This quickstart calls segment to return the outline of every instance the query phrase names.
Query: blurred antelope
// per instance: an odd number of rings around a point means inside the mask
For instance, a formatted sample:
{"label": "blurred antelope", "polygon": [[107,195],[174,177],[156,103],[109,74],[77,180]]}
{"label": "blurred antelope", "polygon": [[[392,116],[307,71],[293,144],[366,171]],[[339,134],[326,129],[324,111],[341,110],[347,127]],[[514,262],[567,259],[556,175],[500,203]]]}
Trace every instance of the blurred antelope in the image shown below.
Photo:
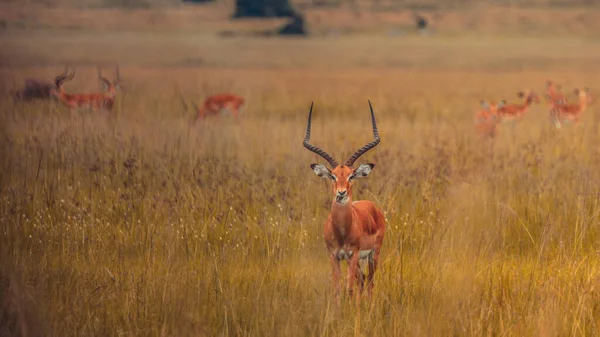
{"label": "blurred antelope", "polygon": [[547,82],[547,93],[545,97],[547,102],[552,105],[567,104],[568,102],[567,97],[559,91],[562,87],[549,79]]}
{"label": "blurred antelope", "polygon": [[350,157],[345,164],[341,165],[329,154],[317,147],[309,144],[311,130],[312,104],[309,112],[306,133],[303,143],[304,147],[324,158],[330,165],[332,169],[320,164],[311,164],[310,166],[317,176],[324,178],[331,182],[333,197],[330,213],[324,225],[324,237],[333,270],[333,276],[335,295],[339,294],[340,286],[340,261],[344,260],[348,261],[347,282],[347,289],[351,296],[353,295],[354,283],[358,281],[360,291],[364,288],[365,277],[359,265],[359,260],[368,260],[368,289],[370,294],[373,288],[373,278],[378,265],[379,257],[385,231],[385,218],[381,210],[368,200],[352,201],[352,189],[355,180],[369,175],[375,164],[365,163],[353,170],[352,166],[359,157],[379,144],[380,140],[372,107],[369,101],[374,140],[361,148]]}
{"label": "blurred antelope", "polygon": [[564,122],[568,122],[577,123],[582,113],[587,107],[587,105],[594,102],[594,98],[590,95],[588,87],[583,90],[575,89],[574,92],[578,95],[579,99],[579,103],[569,104],[554,104],[550,110],[550,114],[551,120],[556,128],[561,128]]}
{"label": "blurred antelope", "polygon": [[[216,117],[220,115],[224,109],[231,110],[235,121],[239,123],[239,113],[241,107],[245,104],[245,100],[243,97],[229,93],[220,93],[209,97],[205,100],[203,106],[199,107],[195,101],[191,101],[197,116],[193,123],[195,123],[199,120],[203,120],[212,117]],[[187,112],[187,105],[181,96],[182,103]]]}
{"label": "blurred antelope", "polygon": [[497,108],[497,113],[499,120],[503,122],[507,122],[520,121],[527,112],[532,104],[541,102],[538,96],[535,92],[529,90],[517,92],[517,96],[520,98],[526,98],[522,104],[504,104]]}
{"label": "blurred antelope", "polygon": [[474,120],[476,132],[481,136],[487,138],[494,138],[497,134],[497,127],[498,121],[497,110],[502,107],[505,103],[505,101],[501,101],[497,104],[490,104],[487,102],[482,100],[480,103],[482,108],[476,112]]}
{"label": "blurred antelope", "polygon": [[112,82],[109,81],[101,75],[101,67],[98,68],[98,72],[99,80],[105,85],[105,91],[101,93],[84,93],[70,94],[66,93],[63,86],[64,82],[72,80],[75,75],[75,70],[69,75],[67,75],[68,68],[60,75],[55,78],[55,84],[56,88],[52,90],[52,95],[58,98],[62,103],[73,111],[74,110],[85,108],[107,112],[111,111],[113,106],[116,93],[116,89],[122,80],[120,77],[118,64],[117,67],[117,79]]}

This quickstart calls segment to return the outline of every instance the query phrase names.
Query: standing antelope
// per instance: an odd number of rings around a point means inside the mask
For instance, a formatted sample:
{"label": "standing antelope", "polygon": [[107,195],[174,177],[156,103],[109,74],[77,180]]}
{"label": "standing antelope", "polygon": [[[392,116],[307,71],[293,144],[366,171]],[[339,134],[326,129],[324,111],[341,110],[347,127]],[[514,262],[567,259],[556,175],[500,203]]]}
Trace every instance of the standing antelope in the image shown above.
{"label": "standing antelope", "polygon": [[550,116],[553,123],[556,128],[561,128],[563,123],[564,122],[568,122],[577,123],[582,113],[586,108],[588,104],[594,102],[594,98],[589,94],[589,89],[584,87],[584,90],[575,89],[574,92],[578,95],[579,99],[579,103],[571,104],[557,104],[553,105],[550,111]]}
{"label": "standing antelope", "polygon": [[561,89],[561,86],[550,80],[548,80],[547,83],[547,88],[546,101],[552,105],[565,104],[569,103],[568,102],[567,97],[562,93],[558,91]]}
{"label": "standing antelope", "polygon": [[120,77],[118,65],[117,68],[117,79],[113,83],[102,77],[100,66],[98,69],[100,81],[105,85],[105,92],[99,93],[86,93],[70,94],[66,93],[63,87],[63,83],[73,79],[75,75],[75,70],[69,75],[67,75],[67,69],[60,75],[55,78],[55,84],[56,88],[52,90],[52,95],[56,97],[66,106],[73,110],[84,108],[88,108],[101,111],[110,112],[113,106],[116,92],[116,88],[122,80]]}
{"label": "standing antelope", "polygon": [[378,263],[385,230],[385,219],[382,212],[370,201],[352,201],[352,188],[355,179],[368,176],[375,164],[370,163],[361,164],[356,170],[351,167],[359,157],[377,145],[380,141],[373,110],[369,100],[373,131],[374,141],[357,150],[344,165],[338,165],[337,161],[324,151],[308,143],[310,138],[311,122],[313,104],[311,103],[308,119],[306,134],[303,143],[304,147],[324,158],[331,165],[332,170],[321,164],[310,164],[316,175],[330,180],[332,184],[333,198],[330,212],[324,227],[324,239],[330,255],[330,260],[333,270],[334,293],[339,294],[340,288],[340,260],[348,260],[347,285],[348,291],[352,297],[354,286],[354,281],[358,281],[361,292],[364,288],[365,277],[359,265],[359,260],[368,259],[368,284],[369,294],[373,293],[373,279]]}
{"label": "standing antelope", "polygon": [[480,136],[488,138],[494,138],[497,134],[497,127],[498,121],[497,110],[503,107],[506,101],[501,101],[497,104],[490,104],[487,102],[482,100],[480,103],[482,108],[475,113],[475,117],[474,119],[476,131]]}
{"label": "standing antelope", "polygon": [[[217,116],[225,109],[231,110],[235,121],[239,122],[239,109],[245,104],[245,100],[243,97],[229,93],[222,93],[220,94],[212,95],[205,100],[203,106],[199,107],[196,102],[192,101],[197,116],[193,123],[195,123],[199,120],[203,120],[210,117]],[[182,100],[182,101],[187,111],[187,104]]]}
{"label": "standing antelope", "polygon": [[541,102],[538,96],[535,92],[529,90],[517,92],[517,96],[520,98],[525,98],[525,101],[521,104],[504,104],[497,108],[497,114],[502,122],[509,122],[520,121],[527,112],[532,104]]}

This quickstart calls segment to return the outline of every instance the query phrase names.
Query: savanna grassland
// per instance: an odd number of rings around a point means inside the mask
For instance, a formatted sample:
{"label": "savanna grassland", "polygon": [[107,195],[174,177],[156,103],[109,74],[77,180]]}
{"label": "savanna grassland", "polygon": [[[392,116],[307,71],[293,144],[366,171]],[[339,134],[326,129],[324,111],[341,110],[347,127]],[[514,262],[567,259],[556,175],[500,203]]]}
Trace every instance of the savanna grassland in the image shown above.
{"label": "savanna grassland", "polygon": [[[493,142],[476,137],[472,118],[481,100],[516,102],[516,91],[533,88],[543,98],[546,80],[553,79],[561,84],[574,102],[573,88],[588,85],[593,93],[600,93],[600,48],[595,37],[564,34],[457,36],[407,34],[401,37],[372,33],[292,39],[239,37],[223,38],[202,30],[152,32],[138,27],[117,31],[94,28],[7,27],[0,36],[2,45],[0,129],[0,288],[3,292],[4,328],[29,329],[30,335],[83,336],[147,336],[248,335],[252,336],[371,335],[383,336],[514,335],[519,336],[598,335],[600,330],[600,144],[598,107],[592,103],[579,124],[551,130],[546,103],[535,104],[520,124],[502,126]],[[387,227],[373,296],[356,304],[344,298],[339,304],[331,293],[331,270],[321,231],[332,200],[329,184],[314,175],[308,164],[324,161],[302,147],[309,104],[315,102],[311,142],[343,160],[371,139],[367,99],[373,102],[382,143],[357,161],[376,164],[370,176],[355,183],[354,199],[370,199],[385,212]],[[55,101],[17,102],[8,93],[30,76],[51,80],[68,64],[76,67],[76,78],[64,86],[69,93],[99,90],[95,65],[102,64],[105,76],[111,77],[113,64],[118,61],[123,81],[112,116],[84,111],[73,114]],[[223,90],[239,93],[249,101],[239,124],[228,117],[191,126],[192,113],[183,109],[180,98],[199,100]]]}

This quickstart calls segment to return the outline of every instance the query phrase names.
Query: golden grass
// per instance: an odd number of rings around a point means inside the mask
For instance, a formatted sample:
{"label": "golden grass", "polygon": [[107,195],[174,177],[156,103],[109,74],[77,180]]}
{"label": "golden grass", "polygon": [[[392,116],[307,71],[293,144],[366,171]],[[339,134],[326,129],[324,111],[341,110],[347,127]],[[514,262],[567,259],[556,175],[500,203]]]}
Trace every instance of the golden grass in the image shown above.
{"label": "golden grass", "polygon": [[[221,59],[222,67],[171,66],[185,54],[186,44],[170,46],[167,56],[144,55],[137,64],[128,38],[115,37],[112,55],[96,55],[93,49],[81,54],[91,63],[124,58],[120,71],[125,80],[113,118],[87,113],[73,116],[53,102],[19,103],[3,95],[1,112],[0,163],[0,267],[17,278],[34,299],[36,308],[50,335],[335,335],[598,335],[599,306],[598,203],[600,173],[598,121],[592,104],[579,125],[556,132],[550,129],[545,105],[535,106],[520,125],[503,125],[494,143],[478,140],[471,119],[480,99],[514,101],[516,91],[525,87],[541,92],[550,77],[568,88],[588,83],[594,93],[599,69],[595,62],[578,62],[599,53],[596,45],[577,39],[578,52],[559,47],[551,60],[544,50],[553,40],[497,39],[497,54],[485,48],[494,43],[467,39],[409,40],[403,43],[421,46],[419,54],[437,53],[439,57],[426,62],[407,53],[396,56],[400,61],[414,58],[416,64],[388,66],[389,44],[403,44],[382,39],[333,41],[270,41],[215,40],[210,60],[240,49]],[[373,200],[385,213],[388,225],[373,297],[357,305],[332,299],[330,267],[321,234],[331,199],[328,184],[313,175],[308,164],[320,160],[301,146],[309,103],[316,101],[312,141],[342,160],[370,139],[367,98],[373,101],[383,143],[359,160],[376,163],[372,175],[356,184],[355,198]],[[218,91],[235,91],[247,96],[249,103],[241,124],[228,120],[190,127],[191,115],[183,113],[176,87],[188,98],[201,98]],[[17,81],[32,75],[50,78],[63,68],[56,66],[2,68],[2,76]],[[66,86],[71,91],[96,89],[94,67],[79,65],[77,78]],[[51,62],[72,61],[67,51],[53,56],[49,47],[61,38],[49,36],[29,52]],[[518,55],[517,65],[533,65],[525,71],[509,62]],[[461,52],[455,45],[470,45],[473,53]],[[259,59],[261,47],[276,52]]]}

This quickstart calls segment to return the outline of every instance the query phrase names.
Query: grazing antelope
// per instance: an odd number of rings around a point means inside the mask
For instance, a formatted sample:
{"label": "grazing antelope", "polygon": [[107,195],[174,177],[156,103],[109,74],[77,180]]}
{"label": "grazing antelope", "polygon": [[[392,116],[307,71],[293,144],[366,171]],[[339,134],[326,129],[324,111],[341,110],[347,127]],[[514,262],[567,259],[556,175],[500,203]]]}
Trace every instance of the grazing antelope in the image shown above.
{"label": "grazing antelope", "polygon": [[527,112],[532,104],[541,102],[538,96],[535,92],[529,90],[517,92],[517,96],[520,98],[526,98],[522,104],[504,104],[500,107],[497,107],[497,114],[501,122],[509,122],[520,121]]}
{"label": "grazing antelope", "polygon": [[481,109],[476,112],[474,120],[476,132],[481,136],[487,138],[494,138],[497,134],[497,127],[498,121],[497,110],[503,107],[506,101],[501,101],[496,104],[489,104],[488,102],[481,100]]}
{"label": "grazing antelope", "polygon": [[48,99],[52,97],[51,92],[54,87],[53,83],[40,80],[32,78],[28,78],[25,82],[24,88],[12,92],[15,99],[27,101],[38,99]]}
{"label": "grazing antelope", "polygon": [[588,104],[594,102],[594,98],[590,95],[588,87],[583,90],[575,89],[574,92],[579,98],[579,103],[571,104],[557,104],[553,105],[550,111],[550,116],[553,123],[556,128],[561,128],[563,123],[564,122],[568,122],[577,123],[582,113],[586,108]]}
{"label": "grazing antelope", "polygon": [[[240,108],[245,104],[245,100],[243,97],[229,93],[220,93],[209,97],[205,100],[203,106],[199,107],[196,102],[192,101],[197,116],[193,123],[195,123],[199,120],[203,120],[211,117],[215,117],[222,113],[222,110],[227,109],[231,111],[236,122],[239,122],[239,118]],[[187,111],[187,105],[183,99],[182,100],[185,108]]]}
{"label": "grazing antelope", "polygon": [[561,86],[550,80],[548,80],[547,83],[547,88],[546,101],[552,105],[567,104],[568,102],[567,97],[562,93],[558,91],[561,89]]}
{"label": "grazing antelope", "polygon": [[98,69],[100,81],[105,85],[105,91],[101,93],[86,93],[70,94],[66,93],[63,86],[64,82],[74,79],[75,74],[75,70],[69,75],[67,75],[67,69],[60,75],[55,78],[55,84],[56,88],[52,90],[52,95],[56,97],[66,106],[73,110],[84,108],[88,108],[101,111],[110,112],[113,106],[116,92],[116,88],[122,80],[120,77],[118,65],[117,68],[117,78],[115,81],[111,82],[102,76],[100,66]]}
{"label": "grazing antelope", "polygon": [[341,165],[331,156],[324,151],[308,143],[310,138],[312,110],[312,102],[309,113],[306,133],[303,143],[304,147],[324,158],[331,166],[331,170],[322,164],[314,164],[310,165],[317,176],[325,178],[331,181],[333,194],[333,199],[330,212],[324,227],[324,237],[333,270],[334,291],[338,296],[340,289],[340,261],[344,260],[348,261],[347,284],[348,292],[352,297],[355,280],[359,283],[360,291],[364,289],[365,276],[359,265],[359,260],[368,259],[368,284],[369,294],[373,293],[373,279],[378,263],[385,230],[385,219],[383,213],[370,201],[352,201],[352,190],[355,179],[368,176],[375,164],[370,163],[362,164],[354,170],[352,166],[357,159],[365,153],[379,144],[380,140],[372,107],[369,100],[370,105],[374,140],[356,151],[345,164]]}

